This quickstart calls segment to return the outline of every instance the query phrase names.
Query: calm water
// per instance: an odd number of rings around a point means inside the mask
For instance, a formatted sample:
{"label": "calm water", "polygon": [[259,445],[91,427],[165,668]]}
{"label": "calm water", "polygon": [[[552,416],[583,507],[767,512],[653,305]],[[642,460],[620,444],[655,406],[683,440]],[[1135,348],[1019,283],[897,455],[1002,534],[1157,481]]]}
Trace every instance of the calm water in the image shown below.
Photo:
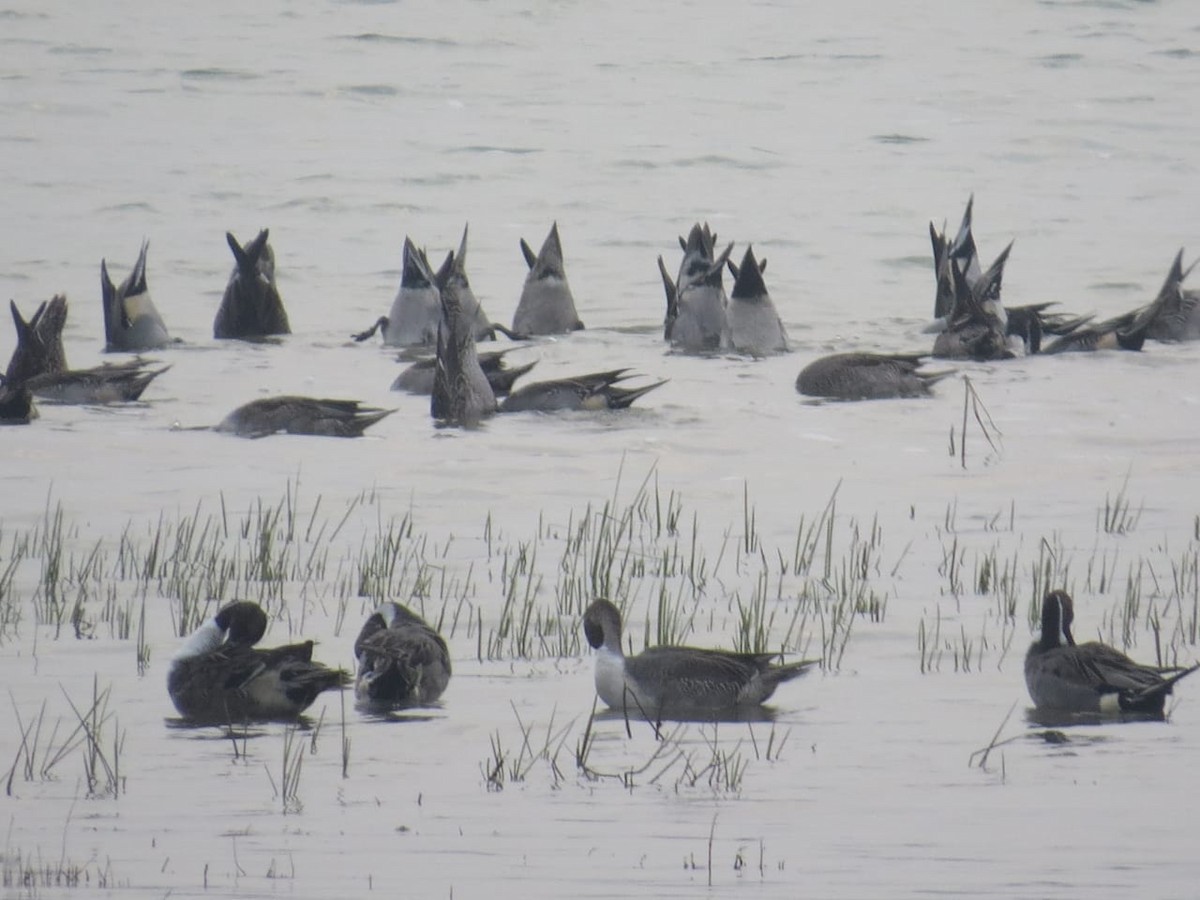
{"label": "calm water", "polygon": [[[0,767],[21,758],[17,720],[70,730],[97,682],[124,737],[120,798],[87,798],[80,748],[42,777],[12,779],[4,862],[77,863],[112,896],[493,896],[688,896],[748,892],[769,896],[1193,897],[1200,871],[1187,830],[1200,740],[1199,684],[1184,683],[1171,722],[1073,727],[1059,744],[1028,720],[1021,667],[1040,558],[1076,593],[1080,631],[1120,642],[1126,597],[1142,598],[1126,636],[1133,654],[1152,660],[1156,619],[1164,647],[1194,659],[1194,608],[1200,387],[1196,346],[964,367],[1001,436],[993,450],[971,419],[965,469],[948,448],[961,446],[964,382],[946,380],[931,401],[813,406],[794,393],[795,374],[813,357],[839,349],[926,350],[933,288],[926,224],[957,219],[971,191],[983,257],[1017,238],[1004,283],[1009,303],[1059,300],[1067,311],[1115,314],[1152,299],[1181,244],[1195,254],[1200,24],[1187,3],[1018,3],[970,13],[922,3],[667,4],[636,14],[607,4],[223,4],[191,14],[144,2],[0,4],[0,150],[6,185],[0,284],[27,314],[57,291],[71,298],[66,353],[77,367],[103,360],[98,262],[121,279],[147,237],[152,296],[181,347],[155,355],[173,367],[128,409],[48,407],[34,426],[0,432],[0,576],[19,537],[60,504],[77,562],[97,545],[113,567],[123,533],[144,547],[160,522],[226,511],[230,521],[297,491],[303,518],[330,524],[318,540],[329,571],[286,589],[268,639],[315,636],[323,659],[349,666],[351,640],[370,602],[338,593],[366,541],[407,513],[445,583],[468,584],[450,640],[456,671],[443,705],[428,716],[376,722],[346,709],[351,764],[343,779],[339,699],[318,701],[311,720],[323,720],[292,805],[278,797],[286,729],[268,726],[239,746],[215,731],[174,728],[163,682],[179,599],[153,592],[145,600],[150,669],[139,677],[134,643],[101,624],[86,642],[33,624],[42,560],[26,558],[11,584],[23,620],[0,643],[0,674],[12,697],[0,725]],[[710,567],[688,640],[729,646],[746,603],[836,491],[834,569],[877,527],[866,583],[887,616],[857,619],[839,665],[779,691],[772,723],[690,726],[667,742],[613,719],[597,721],[590,765],[610,774],[648,766],[632,786],[579,776],[573,758],[593,702],[590,655],[479,651],[498,621],[516,549],[537,546],[537,608],[557,610],[563,534],[592,508],[628,505],[649,473],[661,496],[682,497],[681,527]],[[513,352],[541,377],[622,366],[671,381],[624,416],[503,417],[470,434],[434,429],[425,399],[390,393],[396,353],[347,339],[389,308],[406,233],[439,259],[470,222],[469,275],[491,318],[509,323],[525,276],[518,238],[537,246],[557,219],[584,332]],[[768,260],[767,280],[796,350],[765,361],[666,354],[656,256],[678,265],[677,237],[699,219]],[[280,392],[346,396],[399,409],[359,442],[284,437],[253,442],[172,427],[213,424],[240,402]],[[276,347],[214,343],[210,327],[232,262],[222,232],[249,237],[269,226],[294,334]],[[804,586],[833,595],[837,579],[768,576],[777,647]],[[1005,623],[978,573],[988,557],[1009,568],[1018,612]],[[684,778],[683,752],[699,770],[717,751],[746,764],[737,785]],[[133,582],[105,574],[88,599],[88,619],[99,622],[105,600],[140,606]],[[660,584],[648,577],[631,591],[635,645],[654,616]],[[1125,486],[1135,528],[1106,534],[1097,517]],[[523,778],[488,790],[497,747]],[[41,883],[4,886],[4,897],[69,895]],[[986,768],[970,766],[1016,703]],[[807,650],[820,654],[821,623],[806,621]],[[748,497],[758,546],[744,553]]]}

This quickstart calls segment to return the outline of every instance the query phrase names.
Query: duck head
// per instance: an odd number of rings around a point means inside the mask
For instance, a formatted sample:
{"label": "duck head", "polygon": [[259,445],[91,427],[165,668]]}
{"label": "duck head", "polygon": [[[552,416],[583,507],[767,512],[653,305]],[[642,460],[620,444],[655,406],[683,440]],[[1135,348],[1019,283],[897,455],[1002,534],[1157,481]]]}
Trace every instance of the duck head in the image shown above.
{"label": "duck head", "polygon": [[595,599],[585,612],[583,622],[585,636],[590,646],[595,649],[604,648],[621,655],[622,617],[616,606],[606,599]]}

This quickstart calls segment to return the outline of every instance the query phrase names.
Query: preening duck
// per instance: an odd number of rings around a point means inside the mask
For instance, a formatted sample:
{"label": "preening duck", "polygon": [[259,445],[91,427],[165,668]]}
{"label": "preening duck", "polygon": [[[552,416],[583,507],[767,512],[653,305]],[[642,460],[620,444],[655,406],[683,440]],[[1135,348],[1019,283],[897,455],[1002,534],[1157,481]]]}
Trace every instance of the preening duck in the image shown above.
{"label": "preening duck", "polygon": [[391,708],[403,706],[431,704],[442,695],[451,676],[451,664],[447,646],[443,638],[419,616],[401,604],[390,602],[379,606],[368,618],[355,641],[354,650],[358,665],[355,689],[359,703],[374,708]]}

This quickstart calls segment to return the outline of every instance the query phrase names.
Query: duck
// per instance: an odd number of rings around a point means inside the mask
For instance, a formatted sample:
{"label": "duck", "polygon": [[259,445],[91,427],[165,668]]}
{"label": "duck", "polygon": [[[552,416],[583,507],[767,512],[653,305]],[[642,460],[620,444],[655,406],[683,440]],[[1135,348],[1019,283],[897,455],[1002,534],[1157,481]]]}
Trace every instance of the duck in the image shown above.
{"label": "duck", "polygon": [[727,264],[734,278],[726,309],[729,348],[735,352],[758,357],[787,352],[789,348],[786,331],[765,284],[763,277],[767,260],[757,261],[752,246],[747,246],[740,266],[727,259]]}
{"label": "duck", "polygon": [[634,388],[623,387],[618,384],[631,376],[628,367],[607,371],[534,383],[518,389],[507,396],[499,406],[499,412],[519,412],[530,411],[549,412],[583,410],[619,410],[628,408],[640,397],[667,382],[663,380]]}
{"label": "duck", "polygon": [[1001,301],[1003,268],[1014,245],[1010,242],[988,269],[973,283],[969,283],[963,263],[949,254],[945,257],[941,283],[950,282],[953,286],[954,303],[945,328],[935,339],[932,351],[933,357],[985,361],[1012,358],[1021,354],[1009,339],[1007,313]]}
{"label": "duck", "polygon": [[146,280],[146,262],[149,241],[143,241],[137,260],[132,270],[119,286],[115,286],[107,270],[106,260],[101,260],[101,286],[107,351],[138,351],[159,349],[173,343],[164,322],[152,300]]}
{"label": "duck", "polygon": [[231,274],[213,325],[214,339],[260,339],[264,337],[291,334],[288,316],[275,282],[275,259],[273,250],[268,241],[269,229],[263,228],[252,241],[243,247],[231,232],[226,232],[227,243],[235,259],[235,266]]}
{"label": "duck", "polygon": [[443,316],[438,332],[435,376],[430,408],[432,418],[446,425],[460,427],[476,427],[484,419],[496,414],[498,406],[495,394],[480,364],[472,320],[467,313],[461,286],[455,274],[458,268],[452,251],[439,270],[437,277]]}
{"label": "duck", "polygon": [[1159,295],[1160,305],[1147,329],[1147,335],[1150,339],[1162,342],[1176,342],[1200,339],[1200,293],[1183,289],[1183,282],[1196,265],[1196,260],[1185,270],[1182,265],[1183,249],[1179,250]]}
{"label": "duck", "polygon": [[15,386],[9,385],[5,377],[0,374],[0,425],[23,425],[28,424],[40,415],[38,411],[31,392],[24,384]]}
{"label": "duck", "polygon": [[363,706],[386,709],[415,705],[429,705],[438,700],[446,688],[451,676],[451,662],[445,640],[419,616],[406,606],[395,602],[379,605],[366,620],[354,644],[354,651],[358,664],[355,686],[356,699]]}
{"label": "duck", "polygon": [[407,235],[403,245],[401,278],[400,285],[387,316],[381,316],[371,328],[352,336],[355,341],[361,342],[373,337],[377,331],[382,332],[384,346],[435,346],[437,327],[441,319],[441,310],[439,294],[425,250],[418,248]]}
{"label": "duck", "polygon": [[170,366],[152,369],[153,363],[140,357],[120,363],[109,363],[85,369],[67,368],[61,334],[67,318],[67,302],[64,295],[56,295],[52,300],[41,304],[33,316],[26,322],[14,302],[10,301],[10,307],[17,333],[18,342],[5,373],[5,383],[11,390],[24,389],[42,399],[65,404],[104,404],[137,401],[154,379],[168,370]]}
{"label": "duck", "polygon": [[714,714],[762,704],[772,696],[778,685],[803,675],[819,661],[807,660],[777,665],[778,653],[744,653],[680,646],[662,646],[650,648],[635,656],[625,656],[622,649],[622,619],[619,609],[607,599],[600,598],[593,601],[584,613],[583,628],[588,643],[598,651],[594,677],[597,696],[611,709],[638,712],[651,719],[678,714],[705,712]]}
{"label": "duck", "polygon": [[[516,380],[533,369],[537,361],[513,367],[506,366],[505,357],[511,348],[477,353],[480,365],[496,397],[503,397],[511,393]],[[436,356],[414,361],[398,374],[391,385],[391,390],[427,396],[432,394],[436,370]]]}
{"label": "duck", "polygon": [[556,335],[584,329],[584,325],[578,314],[565,271],[562,246],[558,226],[555,220],[539,252],[535,254],[524,238],[520,238],[520,249],[529,269],[513,319],[512,332],[522,336]]}
{"label": "duck", "polygon": [[1037,709],[1065,713],[1140,714],[1162,717],[1167,696],[1171,695],[1175,684],[1199,668],[1200,664],[1184,668],[1151,666],[1138,663],[1111,646],[1094,641],[1077,645],[1071,631],[1074,614],[1072,598],[1065,590],[1052,590],[1042,601],[1040,637],[1027,650],[1024,671],[1029,694]]}
{"label": "duck", "polygon": [[366,429],[392,414],[396,410],[365,406],[355,400],[327,399],[288,395],[255,400],[238,407],[214,427],[215,431],[251,438],[259,438],[278,433],[339,437],[361,437]]}
{"label": "duck", "polygon": [[933,385],[954,374],[953,370],[930,372],[919,371],[925,356],[921,354],[889,354],[865,352],[847,352],[822,357],[810,363],[802,369],[796,380],[796,390],[803,395],[840,400],[855,400],[922,397],[931,395]]}
{"label": "duck", "polygon": [[716,235],[708,226],[695,223],[686,240],[678,238],[684,255],[677,278],[671,278],[660,255],[657,262],[666,296],[667,311],[664,323],[664,339],[681,352],[692,354],[714,353],[729,348],[728,323],[726,317],[727,298],[723,284],[723,272],[733,248],[732,241],[720,255],[715,255]]}
{"label": "duck", "polygon": [[267,615],[258,604],[248,601],[234,601],[221,608],[216,615],[190,635],[170,662],[167,679],[168,694],[181,717],[195,723],[224,724],[252,720],[294,720],[326,690],[340,690],[351,682],[348,673],[313,661],[313,640],[263,650],[255,646],[267,630]]}

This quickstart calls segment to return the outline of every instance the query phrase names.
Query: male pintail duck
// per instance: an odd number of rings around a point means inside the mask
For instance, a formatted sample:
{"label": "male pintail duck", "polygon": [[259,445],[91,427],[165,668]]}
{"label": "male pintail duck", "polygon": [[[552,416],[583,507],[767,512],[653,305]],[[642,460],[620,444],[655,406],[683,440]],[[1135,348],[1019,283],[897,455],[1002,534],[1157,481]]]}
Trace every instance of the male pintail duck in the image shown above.
{"label": "male pintail duck", "polygon": [[1157,305],[1146,332],[1148,338],[1164,342],[1174,342],[1200,339],[1200,294],[1183,288],[1183,282],[1196,265],[1195,261],[1185,270],[1182,265],[1183,250],[1181,249],[1174,260],[1165,282],[1158,296],[1148,309]]}
{"label": "male pintail duck", "polygon": [[251,438],[258,438],[278,433],[339,437],[360,437],[367,428],[393,413],[395,409],[386,409],[364,406],[355,400],[323,399],[300,396],[279,396],[251,401],[232,411],[213,430]]}
{"label": "male pintail duck", "polygon": [[1025,658],[1025,678],[1030,697],[1039,709],[1065,713],[1099,713],[1104,714],[1137,713],[1159,716],[1163,714],[1165,699],[1178,681],[1200,668],[1200,664],[1185,668],[1141,665],[1112,647],[1099,642],[1076,644],[1072,634],[1073,600],[1064,590],[1048,592],[1042,603],[1041,637],[1031,645]]}
{"label": "male pintail duck", "polygon": [[151,298],[146,279],[146,259],[149,241],[144,241],[134,267],[119,287],[115,286],[108,273],[105,259],[101,263],[101,283],[106,342],[106,351],[138,351],[156,349],[169,345],[172,341],[164,323]]}
{"label": "male pintail duck", "polygon": [[256,720],[292,719],[308,708],[322,691],[344,688],[349,682],[349,674],[312,661],[313,641],[267,649],[255,648],[267,628],[267,616],[257,604],[245,600],[228,604],[187,639],[170,663],[167,682],[169,695],[180,715],[193,722],[219,724]]}
{"label": "male pintail duck", "polygon": [[932,385],[953,374],[953,371],[927,372],[919,371],[923,358],[922,354],[885,354],[862,352],[849,352],[822,357],[810,363],[802,369],[796,381],[796,389],[799,393],[809,396],[841,400],[854,400],[919,397],[931,395]]}
{"label": "male pintail duck", "polygon": [[634,656],[625,657],[622,647],[622,620],[618,608],[607,600],[597,599],[586,610],[583,620],[584,632],[589,644],[598,651],[595,672],[595,685],[598,696],[609,707],[655,719],[671,713],[720,712],[763,703],[772,695],[779,684],[804,674],[817,661],[809,660],[785,664],[773,664],[779,654],[740,653],[688,647],[664,646],[650,648]]}
{"label": "male pintail duck", "polygon": [[407,235],[403,247],[401,282],[388,315],[379,318],[371,328],[352,337],[359,342],[367,340],[380,329],[385,346],[435,346],[437,329],[442,315],[438,289],[434,282],[435,277],[425,251],[418,248]]}
{"label": "male pintail duck", "polygon": [[171,367],[150,369],[151,363],[140,358],[83,369],[67,369],[62,340],[62,331],[67,317],[67,303],[64,296],[56,295],[50,302],[41,304],[28,323],[21,315],[14,301],[9,303],[17,333],[18,342],[5,374],[5,382],[12,389],[23,388],[44,399],[66,404],[105,404],[138,400],[151,381]]}
{"label": "male pintail duck", "polygon": [[474,427],[497,411],[497,401],[488,379],[481,367],[477,352],[473,324],[464,311],[460,285],[455,276],[456,265],[454,255],[450,253],[437,275],[444,320],[439,327],[434,387],[431,396],[431,414],[434,419],[453,426]]}
{"label": "male pintail duck", "polygon": [[695,223],[686,240],[679,238],[684,254],[677,279],[672,280],[660,255],[658,262],[667,302],[667,311],[664,323],[664,337],[673,347],[686,353],[707,353],[727,349],[729,345],[728,323],[726,317],[727,298],[723,286],[723,271],[734,246],[731,242],[719,256],[714,256],[716,236],[707,226]]}
{"label": "male pintail duck", "polygon": [[786,332],[763,279],[767,260],[757,261],[751,247],[747,246],[740,267],[728,260],[728,266],[735,280],[729,296],[726,312],[730,347],[733,351],[754,356],[762,356],[789,351]]}
{"label": "male pintail duck", "polygon": [[562,248],[558,229],[555,221],[538,254],[534,254],[528,243],[522,237],[520,247],[529,269],[513,320],[512,331],[519,335],[550,335],[567,333],[585,328],[576,311],[574,299],[565,273]]}
{"label": "male pintail duck", "polygon": [[[520,366],[508,367],[504,359],[509,349],[477,353],[480,365],[496,397],[505,397],[513,390],[513,385],[518,378],[527,373],[536,365],[536,360]],[[399,373],[391,386],[391,390],[405,391],[409,393],[428,396],[432,394],[436,371],[436,356],[415,361]]]}
{"label": "male pintail duck", "polygon": [[235,266],[230,276],[221,304],[214,320],[213,333],[215,339],[252,339],[291,333],[288,317],[275,282],[275,262],[273,250],[268,242],[269,229],[262,229],[253,241],[243,248],[231,232],[226,233],[227,242],[235,258]]}
{"label": "male pintail duck", "polygon": [[665,380],[633,388],[624,387],[618,384],[631,376],[626,368],[534,383],[512,392],[499,406],[501,412],[539,411],[548,412],[579,410],[618,410],[628,408],[635,400],[665,383]]}
{"label": "male pintail duck", "polygon": [[390,708],[413,705],[426,705],[435,702],[444,691],[451,676],[451,664],[447,646],[443,638],[420,617],[401,604],[390,602],[379,606],[365,622],[354,644],[354,651],[358,664],[355,688],[358,702],[373,708]]}
{"label": "male pintail duck", "polygon": [[941,281],[948,279],[953,286],[954,304],[945,330],[935,338],[932,355],[939,358],[968,359],[983,361],[1011,358],[1018,354],[1009,340],[1007,314],[1000,299],[1003,269],[1013,246],[1011,241],[984,274],[973,284],[968,284],[962,264],[950,254],[946,255]]}
{"label": "male pintail duck", "polygon": [[1182,270],[1182,251],[1179,252],[1158,296],[1149,304],[1098,323],[1083,320],[1075,327],[1044,347],[1041,352],[1048,354],[1067,352],[1085,352],[1109,349],[1139,351],[1143,348],[1145,341],[1157,327],[1162,334],[1175,330],[1179,324],[1185,321],[1190,313],[1184,311],[1181,283],[1187,273]]}

